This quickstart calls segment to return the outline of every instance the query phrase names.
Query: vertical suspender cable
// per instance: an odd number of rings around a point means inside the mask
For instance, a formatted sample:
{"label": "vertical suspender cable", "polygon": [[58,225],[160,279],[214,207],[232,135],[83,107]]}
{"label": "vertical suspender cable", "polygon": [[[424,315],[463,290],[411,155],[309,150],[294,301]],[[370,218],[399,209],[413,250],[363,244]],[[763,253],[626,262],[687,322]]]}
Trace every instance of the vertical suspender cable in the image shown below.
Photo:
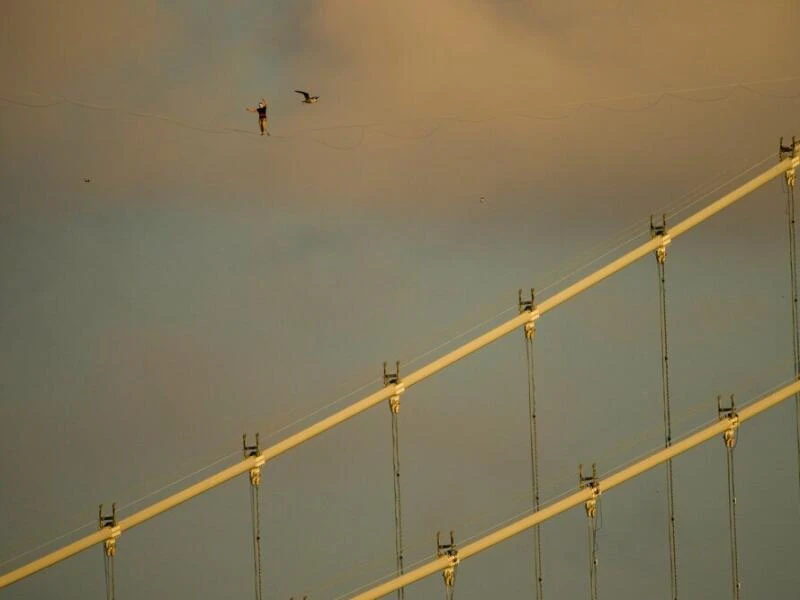
{"label": "vertical suspender cable", "polygon": [[730,426],[722,433],[726,449],[729,525],[731,570],[732,584],[732,600],[739,600],[740,584],[738,570],[738,549],[736,525],[736,498],[735,487],[734,456],[733,452],[737,442],[737,432],[739,425],[739,417],[735,407],[735,400],[732,394],[730,401],[730,407],[721,407],[721,397],[717,398],[719,420],[728,420]]}
{"label": "vertical suspender cable", "polygon": [[[665,437],[665,447],[672,446],[669,376],[666,300],[665,267],[666,259],[666,245],[669,241],[666,229],[665,217],[662,217],[662,225],[653,225],[651,220],[651,235],[661,237],[664,241],[665,245],[656,250],[656,256],[658,269],[660,325],[662,386],[663,414]],[[677,600],[678,594],[677,559],[676,542],[674,494],[673,467],[672,460],[667,460],[666,464],[668,511],[668,529],[671,600]]]}
{"label": "vertical suspender cable", "polygon": [[[389,398],[389,405],[391,417],[393,464],[394,512],[396,563],[396,572],[398,577],[404,573],[403,556],[402,515],[400,475],[399,432],[398,420],[400,407],[400,396],[405,388],[400,380],[398,360],[395,373],[388,373],[387,368],[387,363],[383,362],[383,380],[384,386],[394,385],[394,392]],[[397,600],[404,600],[404,587],[399,587],[397,591]]]}
{"label": "vertical suspender cable", "polygon": [[[529,418],[530,432],[531,472],[532,498],[534,511],[540,510],[538,450],[536,418],[534,366],[533,341],[533,329],[526,329],[525,333],[526,343],[526,352],[528,375]],[[543,600],[543,584],[540,528],[537,524],[533,529],[534,541],[534,573],[536,585],[536,596],[537,600]]]}
{"label": "vertical suspender cable", "polygon": [[260,510],[259,485],[256,483],[251,483],[250,490],[250,496],[252,523],[252,535],[253,551],[254,573],[255,578],[254,582],[255,600],[262,600],[262,577],[261,554],[260,517]]}
{"label": "vertical suspender cable", "polygon": [[[250,500],[252,531],[253,564],[254,574],[254,590],[255,600],[262,600],[263,596],[262,580],[261,539],[260,514],[260,496],[259,491],[263,461],[255,465],[249,472],[250,490]],[[255,434],[255,445],[247,446],[246,435],[243,435],[243,455],[245,459],[254,456],[259,456],[260,451],[259,442],[259,433]]]}
{"label": "vertical suspender cable", "polygon": [[731,546],[731,566],[732,580],[733,600],[739,600],[739,591],[740,585],[738,571],[738,552],[736,522],[736,502],[735,487],[733,446],[726,446],[727,466],[728,491],[729,503],[729,526]]}
{"label": "vertical suspender cable", "polygon": [[114,558],[116,551],[116,539],[121,533],[116,520],[116,503],[112,503],[112,515],[103,515],[103,504],[100,505],[98,511],[98,528],[103,529],[108,528],[111,532],[111,537],[105,540],[102,547],[104,564],[104,569],[106,593],[106,600],[115,600],[115,583]]}
{"label": "vertical suspender cable", "polygon": [[458,550],[454,537],[454,532],[450,531],[450,543],[441,544],[440,539],[440,534],[438,531],[436,536],[437,546],[437,558],[447,557],[448,561],[447,565],[442,572],[444,583],[444,594],[445,600],[454,600],[454,589],[456,577],[456,569],[459,563]]}
{"label": "vertical suspender cable", "polygon": [[596,464],[592,464],[592,474],[584,477],[582,465],[579,466],[578,486],[580,490],[586,488],[591,489],[592,495],[584,503],[584,507],[588,518],[587,523],[589,547],[589,594],[590,600],[598,600],[598,580],[597,517],[600,489],[597,477]]}
{"label": "vertical suspender cable", "polygon": [[[524,324],[524,331],[526,354],[529,412],[529,416],[531,483],[531,493],[534,512],[540,508],[538,449],[535,392],[535,370],[533,340],[535,336],[535,323],[538,313],[535,309],[534,300],[534,289],[531,289],[531,296],[529,301],[522,301],[522,290],[519,289],[518,308],[520,313],[526,312],[530,313],[530,320]],[[533,527],[534,545],[534,572],[536,595],[536,600],[543,600],[543,582],[541,548],[541,534],[539,524]]]}
{"label": "vertical suspender cable", "polygon": [[[795,173],[792,169],[786,173],[787,191],[787,212],[789,236],[789,258],[791,294],[792,331],[793,353],[793,363],[795,380],[800,378],[800,331],[798,331],[798,293],[797,270],[796,237],[794,190],[795,178]],[[795,398],[796,412],[796,442],[798,483],[800,487],[800,394],[796,394]]]}
{"label": "vertical suspender cable", "polygon": [[104,547],[103,550],[103,554],[105,575],[106,593],[106,600],[115,600],[115,589],[114,566],[114,560],[113,556],[109,556]]}
{"label": "vertical suspender cable", "polygon": [[[403,574],[404,570],[403,563],[402,513],[401,506],[400,471],[399,445],[398,414],[393,409],[391,413],[392,425],[393,463],[394,497],[395,542],[396,550],[396,567],[398,576]],[[404,588],[402,587],[397,590],[397,596],[398,600],[403,600],[404,596]]]}
{"label": "vertical suspender cable", "polygon": [[597,519],[596,514],[588,519],[588,533],[590,552],[590,562],[589,566],[590,584],[590,600],[598,600],[598,585],[597,578],[598,560],[597,537]]}

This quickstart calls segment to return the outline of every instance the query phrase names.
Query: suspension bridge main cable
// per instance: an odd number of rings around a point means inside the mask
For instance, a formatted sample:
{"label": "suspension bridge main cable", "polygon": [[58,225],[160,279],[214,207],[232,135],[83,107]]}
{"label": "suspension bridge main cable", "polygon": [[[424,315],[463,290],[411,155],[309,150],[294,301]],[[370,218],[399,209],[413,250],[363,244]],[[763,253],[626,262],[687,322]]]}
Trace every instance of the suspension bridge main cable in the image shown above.
{"label": "suspension bridge main cable", "polygon": [[[397,385],[390,385],[369,395],[263,450],[258,456],[250,457],[145,508],[121,520],[118,526],[120,531],[131,529],[160,514],[177,506],[190,499],[251,470],[378,404],[396,393]],[[519,315],[499,325],[411,373],[403,379],[404,389],[413,386],[515,330],[531,320],[538,318],[654,251],[662,244],[661,240],[653,239],[637,247],[541,302],[532,313]],[[800,157],[794,156],[783,160],[672,227],[668,232],[673,240],[788,170],[798,167]],[[108,532],[98,531],[5,574],[0,575],[0,589],[110,538]]]}

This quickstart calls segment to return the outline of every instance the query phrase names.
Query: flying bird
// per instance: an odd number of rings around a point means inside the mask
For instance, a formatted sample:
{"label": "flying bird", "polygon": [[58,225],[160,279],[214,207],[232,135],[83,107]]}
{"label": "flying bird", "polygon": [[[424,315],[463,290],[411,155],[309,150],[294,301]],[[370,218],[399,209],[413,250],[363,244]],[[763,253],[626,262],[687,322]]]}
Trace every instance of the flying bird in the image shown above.
{"label": "flying bird", "polygon": [[312,96],[307,92],[300,90],[295,90],[296,93],[302,94],[305,98],[301,101],[309,104],[316,103],[319,98],[318,96]]}
{"label": "flying bird", "polygon": [[89,178],[84,178],[83,181],[85,183],[90,183],[91,181],[91,179]]}

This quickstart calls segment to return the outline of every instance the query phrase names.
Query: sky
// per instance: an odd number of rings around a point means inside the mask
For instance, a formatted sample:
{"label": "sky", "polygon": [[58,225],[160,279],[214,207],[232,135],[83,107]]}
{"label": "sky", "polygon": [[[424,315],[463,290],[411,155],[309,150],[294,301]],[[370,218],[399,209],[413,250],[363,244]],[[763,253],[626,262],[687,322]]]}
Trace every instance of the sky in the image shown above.
{"label": "sky", "polygon": [[[58,2],[7,0],[0,31],[0,366],[0,573],[94,530],[98,504],[117,502],[122,518],[238,459],[243,432],[269,445],[378,388],[383,360],[409,372],[516,313],[517,289],[535,287],[541,300],[646,238],[651,213],[676,222],[777,161],[778,139],[800,134],[800,70],[794,50],[800,5],[789,1],[566,2],[377,0]],[[666,277],[673,430],[679,436],[715,419],[718,393],[745,404],[793,377],[786,195],[777,179],[670,245]],[[596,461],[603,474],[663,445],[657,267],[650,256],[541,318],[535,344],[542,499],[575,490],[578,464]],[[436,531],[451,531],[461,543],[531,509],[526,359],[522,334],[514,333],[404,393],[399,420],[406,565],[434,555]],[[392,573],[394,566],[390,415],[378,406],[278,458],[264,468],[261,495],[265,598],[338,598]],[[116,559],[117,597],[210,599],[254,594],[248,483],[244,476],[122,535]],[[790,597],[800,584],[795,408],[789,401],[743,426],[735,455],[742,596]],[[599,594],[624,600],[670,594],[664,470],[659,468],[600,497]],[[675,460],[678,574],[681,597],[723,597],[730,592],[725,451],[716,440]],[[461,564],[455,585],[458,599],[533,596],[532,536],[527,533]],[[543,588],[550,599],[588,595],[588,546],[583,509],[574,509],[542,526]],[[101,549],[94,548],[1,591],[0,599],[81,598],[103,595]],[[256,116],[244,110],[264,96],[269,103],[271,137],[259,137]],[[443,580],[436,575],[407,589],[407,598],[438,598]],[[318,104],[304,105],[295,88],[320,95]]]}

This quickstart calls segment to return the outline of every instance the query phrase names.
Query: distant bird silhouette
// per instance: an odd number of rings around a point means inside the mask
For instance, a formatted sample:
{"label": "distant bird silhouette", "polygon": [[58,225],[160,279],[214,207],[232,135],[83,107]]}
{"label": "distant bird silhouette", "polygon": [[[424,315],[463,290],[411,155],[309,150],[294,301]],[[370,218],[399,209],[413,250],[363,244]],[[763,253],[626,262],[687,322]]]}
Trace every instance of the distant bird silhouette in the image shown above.
{"label": "distant bird silhouette", "polygon": [[89,178],[84,178],[83,181],[85,183],[90,183],[91,181],[91,179]]}
{"label": "distant bird silhouette", "polygon": [[309,104],[316,103],[320,97],[316,96],[312,96],[307,92],[300,90],[295,90],[296,93],[302,94],[305,98],[301,101]]}

